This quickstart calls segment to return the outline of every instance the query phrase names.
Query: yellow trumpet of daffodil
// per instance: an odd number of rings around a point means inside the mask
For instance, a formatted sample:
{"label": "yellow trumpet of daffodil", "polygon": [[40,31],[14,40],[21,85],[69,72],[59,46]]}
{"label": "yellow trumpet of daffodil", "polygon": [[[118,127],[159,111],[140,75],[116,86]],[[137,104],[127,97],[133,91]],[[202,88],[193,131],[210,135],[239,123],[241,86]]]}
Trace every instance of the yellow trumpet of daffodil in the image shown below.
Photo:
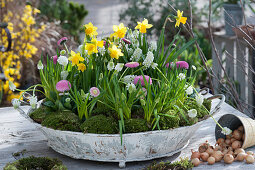
{"label": "yellow trumpet of daffodil", "polygon": [[81,57],[80,53],[75,53],[75,52],[71,50],[71,57],[69,57],[69,61],[73,62],[72,63],[72,66],[77,65],[78,65],[80,61],[81,61],[81,62],[85,60],[83,57]]}
{"label": "yellow trumpet of daffodil", "polygon": [[82,71],[83,73],[85,69],[86,71],[86,65],[83,63],[81,63],[76,66],[78,66],[78,70]]}
{"label": "yellow trumpet of daffodil", "polygon": [[187,19],[187,17],[182,17],[183,13],[183,10],[182,13],[179,9],[177,12],[176,22],[175,27],[178,26],[179,28],[180,23],[181,23],[185,24]]}
{"label": "yellow trumpet of daffodil", "polygon": [[125,24],[121,23],[118,25],[113,25],[113,31],[114,31],[113,35],[119,38],[124,38],[127,31],[127,28],[123,25]]}
{"label": "yellow trumpet of daffodil", "polygon": [[103,41],[97,41],[97,39],[93,38],[91,41],[91,43],[86,43],[85,47],[85,51],[86,49],[88,51],[88,55],[91,55],[93,53],[98,53],[98,51],[97,47],[101,47],[102,49],[103,45]]}
{"label": "yellow trumpet of daffodil", "polygon": [[140,29],[138,30],[142,33],[146,33],[148,31],[146,30],[150,28],[154,25],[150,24],[148,24],[148,20],[146,19],[145,19],[141,22],[137,22],[138,25],[134,28],[136,29]]}
{"label": "yellow trumpet of daffodil", "polygon": [[93,26],[93,25],[90,21],[88,24],[84,25],[85,29],[85,34],[91,37],[98,35],[97,30],[96,32],[97,28],[98,27]]}
{"label": "yellow trumpet of daffodil", "polygon": [[124,55],[121,51],[121,49],[118,49],[116,45],[112,45],[112,47],[110,48],[108,48],[110,53],[111,58],[119,59],[118,58],[120,57],[118,56],[123,56]]}

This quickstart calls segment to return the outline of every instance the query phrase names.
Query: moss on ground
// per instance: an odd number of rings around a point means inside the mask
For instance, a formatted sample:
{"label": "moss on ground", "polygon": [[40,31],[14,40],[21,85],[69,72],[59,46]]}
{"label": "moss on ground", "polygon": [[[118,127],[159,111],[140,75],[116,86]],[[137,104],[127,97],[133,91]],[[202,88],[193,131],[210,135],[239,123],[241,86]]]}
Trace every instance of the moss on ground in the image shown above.
{"label": "moss on ground", "polygon": [[131,119],[127,120],[124,120],[125,129],[125,133],[135,133],[148,131],[150,130],[148,126],[147,121],[143,119]]}
{"label": "moss on ground", "polygon": [[153,163],[144,169],[149,170],[186,170],[191,169],[193,168],[193,164],[189,160],[189,158],[181,158],[181,160],[180,161],[176,161],[172,163],[168,162]]}
{"label": "moss on ground", "polygon": [[114,134],[118,133],[118,127],[116,122],[114,118],[110,117],[106,117],[105,115],[96,115],[86,120],[82,123],[80,127],[82,131],[82,132],[87,133],[104,134]]}
{"label": "moss on ground", "polygon": [[34,170],[32,169],[41,170],[67,170],[67,169],[62,163],[59,159],[53,158],[43,157],[39,157],[29,156],[31,157],[23,158],[21,159],[12,163],[8,163],[4,168],[4,170]]}
{"label": "moss on ground", "polygon": [[72,131],[79,132],[81,131],[80,126],[81,124],[78,118],[78,116],[70,111],[62,111],[60,112],[52,113],[46,116],[46,118],[42,121],[42,125],[47,127],[50,128],[57,130]]}
{"label": "moss on ground", "polygon": [[169,129],[171,128],[175,128],[179,126],[180,119],[179,115],[176,115],[176,111],[172,110],[170,110],[165,114],[160,116],[160,122],[159,120],[160,129],[163,130]]}
{"label": "moss on ground", "polygon": [[47,115],[48,114],[52,113],[49,108],[45,106],[41,106],[41,107],[32,111],[29,116],[36,122],[41,124],[43,120],[44,120]]}

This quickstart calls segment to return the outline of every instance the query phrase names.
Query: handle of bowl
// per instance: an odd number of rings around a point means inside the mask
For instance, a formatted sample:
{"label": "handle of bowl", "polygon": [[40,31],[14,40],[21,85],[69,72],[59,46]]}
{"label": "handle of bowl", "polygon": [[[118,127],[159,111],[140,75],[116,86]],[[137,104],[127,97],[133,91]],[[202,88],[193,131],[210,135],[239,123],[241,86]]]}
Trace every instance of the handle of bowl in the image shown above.
{"label": "handle of bowl", "polygon": [[205,87],[201,89],[200,90],[198,93],[202,93],[200,94],[205,95],[209,93],[209,88]]}
{"label": "handle of bowl", "polygon": [[213,115],[219,111],[221,107],[221,106],[225,101],[225,96],[221,94],[218,94],[214,95],[210,97],[207,98],[208,100],[219,99],[221,100],[219,102],[214,109],[209,113],[212,115]]}

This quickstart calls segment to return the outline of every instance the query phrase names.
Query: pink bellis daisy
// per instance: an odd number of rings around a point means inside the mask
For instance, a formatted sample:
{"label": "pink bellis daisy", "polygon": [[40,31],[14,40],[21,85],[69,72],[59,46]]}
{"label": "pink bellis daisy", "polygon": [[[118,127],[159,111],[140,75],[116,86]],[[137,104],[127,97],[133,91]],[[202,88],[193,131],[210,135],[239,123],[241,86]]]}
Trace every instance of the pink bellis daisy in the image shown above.
{"label": "pink bellis daisy", "polygon": [[188,69],[189,68],[189,64],[185,61],[178,61],[177,60],[176,65],[177,68],[181,68]]}
{"label": "pink bellis daisy", "polygon": [[[137,75],[134,79],[134,83],[136,86],[139,81],[140,81],[141,85],[144,86],[145,86],[145,83],[142,75],[138,76]],[[151,86],[152,83],[152,80],[149,76],[145,75],[144,76],[146,80],[148,84],[149,82]]]}
{"label": "pink bellis daisy", "polygon": [[129,62],[125,64],[125,66],[131,68],[135,68],[139,66],[139,63],[137,62]]}
{"label": "pink bellis daisy", "polygon": [[92,87],[90,90],[90,94],[92,97],[96,97],[100,95],[100,90],[96,87]]}
{"label": "pink bellis daisy", "polygon": [[56,43],[60,46],[64,44],[62,43],[64,43],[69,39],[67,37],[63,37]]}
{"label": "pink bellis daisy", "polygon": [[62,92],[69,91],[71,86],[71,83],[69,81],[65,80],[60,80],[56,85],[56,87],[57,91]]}
{"label": "pink bellis daisy", "polygon": [[53,63],[56,64],[58,59],[58,56],[56,55],[52,57],[53,59]]}

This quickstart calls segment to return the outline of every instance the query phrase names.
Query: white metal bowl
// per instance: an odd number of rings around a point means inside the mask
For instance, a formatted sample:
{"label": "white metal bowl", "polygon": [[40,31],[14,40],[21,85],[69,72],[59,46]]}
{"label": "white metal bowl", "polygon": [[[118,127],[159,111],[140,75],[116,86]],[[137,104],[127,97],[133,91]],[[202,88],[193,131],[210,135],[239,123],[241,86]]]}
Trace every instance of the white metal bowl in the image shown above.
{"label": "white metal bowl", "polygon": [[[113,162],[119,162],[119,167],[125,167],[126,162],[140,161],[149,160],[162,157],[170,156],[174,154],[179,152],[187,146],[189,142],[189,140],[203,122],[203,121],[197,123],[191,126],[180,127],[175,129],[151,131],[138,133],[123,134],[123,142],[122,146],[121,144],[120,134],[92,134],[88,133],[86,134],[79,132],[64,131],[56,130],[49,128],[41,126],[41,124],[35,123],[29,116],[29,111],[26,113],[21,110],[20,109],[20,113],[37,126],[42,132],[48,140],[48,145],[57,152],[70,157],[77,159],[82,159],[98,161]],[[213,114],[219,110],[221,104],[224,102],[225,98],[223,95],[217,95],[210,97],[210,99],[221,98],[221,100],[217,106],[210,113]]]}

